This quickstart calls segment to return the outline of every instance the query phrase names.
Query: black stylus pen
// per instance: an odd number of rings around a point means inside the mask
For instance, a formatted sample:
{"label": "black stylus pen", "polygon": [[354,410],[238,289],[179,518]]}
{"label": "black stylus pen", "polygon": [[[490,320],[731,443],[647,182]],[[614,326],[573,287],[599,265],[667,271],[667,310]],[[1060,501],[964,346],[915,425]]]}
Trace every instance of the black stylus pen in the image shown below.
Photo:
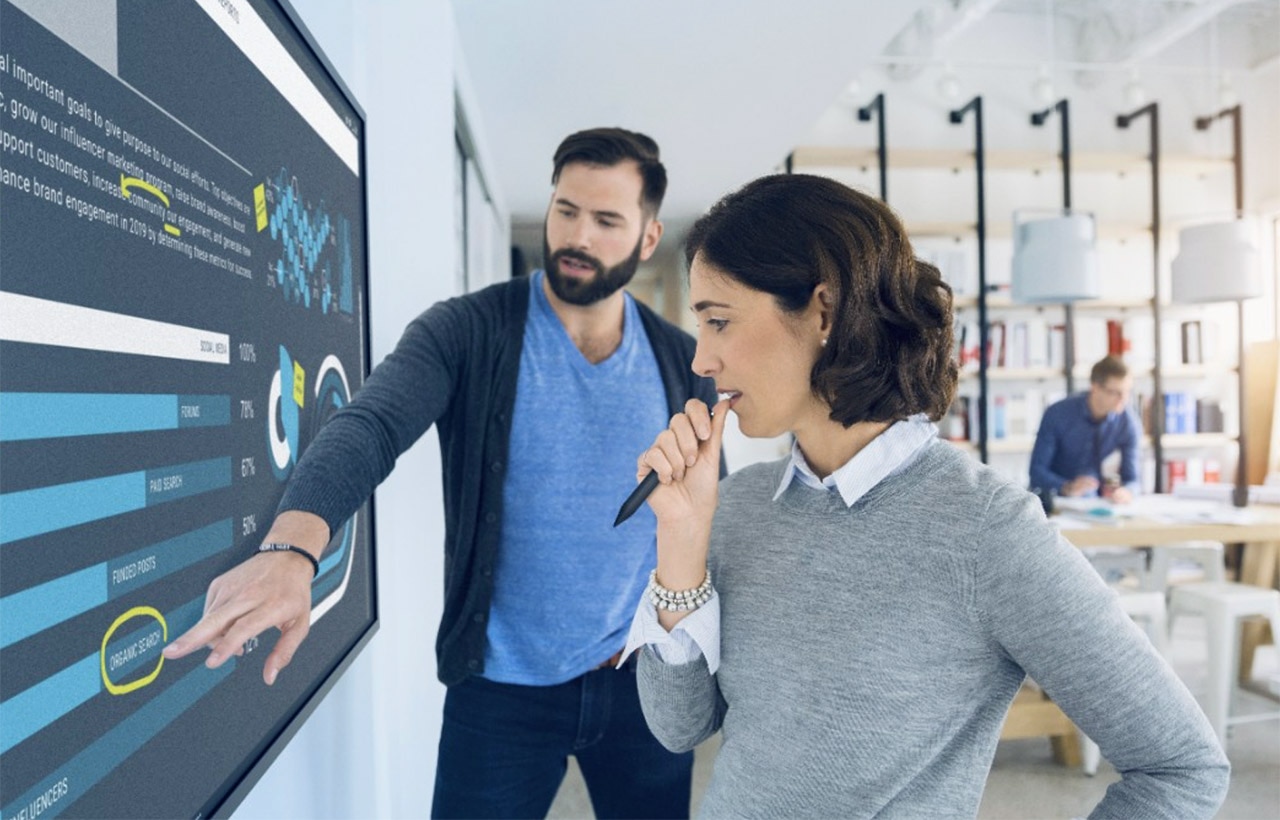
{"label": "black stylus pen", "polygon": [[656,471],[651,471],[639,482],[623,503],[612,526],[616,527],[628,519],[637,511],[660,482]]}
{"label": "black stylus pen", "polygon": [[[622,504],[613,525],[615,527],[629,519],[640,507],[659,484],[659,479],[656,471],[650,471],[637,485]],[[710,415],[714,419],[714,410]]]}

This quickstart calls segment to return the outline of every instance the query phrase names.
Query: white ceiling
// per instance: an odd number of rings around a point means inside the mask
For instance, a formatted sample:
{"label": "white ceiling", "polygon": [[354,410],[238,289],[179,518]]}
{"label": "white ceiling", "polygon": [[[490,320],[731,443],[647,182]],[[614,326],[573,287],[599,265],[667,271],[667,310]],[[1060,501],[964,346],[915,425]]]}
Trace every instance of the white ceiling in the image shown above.
{"label": "white ceiling", "polygon": [[[1274,59],[1280,48],[1280,0],[552,0],[452,0],[461,46],[492,179],[517,225],[540,224],[546,207],[553,150],[565,135],[581,128],[614,124],[646,132],[659,142],[671,181],[663,213],[669,231],[678,230],[726,192],[778,166],[851,81],[867,68],[910,75],[912,65],[995,58],[989,38],[995,14],[1050,30],[1058,62],[1113,68],[1127,65],[1156,66],[1187,60],[1189,37],[1213,31],[1215,60],[1247,71]],[[1007,44],[1027,57],[1047,59],[1029,44]],[[890,69],[891,55],[903,55],[902,65]]]}
{"label": "white ceiling", "polygon": [[580,128],[618,125],[647,133],[659,142],[670,182],[662,213],[668,225],[700,214],[721,195],[781,163],[801,135],[846,84],[899,31],[926,0],[454,0],[456,21],[491,163],[489,170],[515,221],[542,221],[549,193],[552,154],[563,137]]}

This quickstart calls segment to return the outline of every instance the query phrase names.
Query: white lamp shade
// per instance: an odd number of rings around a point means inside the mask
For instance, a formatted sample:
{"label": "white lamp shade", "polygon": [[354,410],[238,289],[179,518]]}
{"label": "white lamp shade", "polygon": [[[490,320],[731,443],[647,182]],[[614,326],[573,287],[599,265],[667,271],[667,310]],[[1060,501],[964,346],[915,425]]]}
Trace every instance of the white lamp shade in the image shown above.
{"label": "white lamp shade", "polygon": [[1172,263],[1171,280],[1171,300],[1176,303],[1198,303],[1241,300],[1259,296],[1262,291],[1258,252],[1256,246],[1256,225],[1252,220],[1242,219],[1185,228],[1180,233],[1180,251]]}
{"label": "white lamp shade", "polygon": [[1014,253],[1012,267],[1012,299],[1020,303],[1066,303],[1100,297],[1100,269],[1096,245],[1096,226],[1091,214],[1068,214],[1061,216],[1014,223]]}

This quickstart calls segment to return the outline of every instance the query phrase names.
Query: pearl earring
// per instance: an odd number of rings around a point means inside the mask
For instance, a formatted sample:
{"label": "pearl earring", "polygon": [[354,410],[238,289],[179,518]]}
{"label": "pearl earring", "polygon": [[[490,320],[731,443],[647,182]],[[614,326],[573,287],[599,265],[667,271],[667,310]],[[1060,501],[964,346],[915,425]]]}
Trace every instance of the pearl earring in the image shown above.
{"label": "pearl earring", "polygon": [[823,337],[820,343],[823,348],[827,345],[827,337]]}

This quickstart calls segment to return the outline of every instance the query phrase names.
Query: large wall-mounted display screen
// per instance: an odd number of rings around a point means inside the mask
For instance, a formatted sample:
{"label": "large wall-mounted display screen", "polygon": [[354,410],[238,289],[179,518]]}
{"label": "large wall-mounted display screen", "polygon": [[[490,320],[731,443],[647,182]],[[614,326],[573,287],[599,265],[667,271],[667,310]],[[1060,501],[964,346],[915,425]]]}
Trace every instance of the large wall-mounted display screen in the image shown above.
{"label": "large wall-mounted display screen", "polygon": [[295,461],[327,418],[349,401],[368,369],[364,117],[290,9],[270,0],[0,0],[0,819],[71,817],[194,817],[228,813],[377,626],[370,508],[361,509],[332,539],[314,582],[311,635],[273,688],[262,683],[262,663],[275,632],[247,642],[243,653],[216,670],[205,669],[202,652],[177,661],[162,660],[160,649],[199,620],[209,580],[251,555],[269,524]]}

